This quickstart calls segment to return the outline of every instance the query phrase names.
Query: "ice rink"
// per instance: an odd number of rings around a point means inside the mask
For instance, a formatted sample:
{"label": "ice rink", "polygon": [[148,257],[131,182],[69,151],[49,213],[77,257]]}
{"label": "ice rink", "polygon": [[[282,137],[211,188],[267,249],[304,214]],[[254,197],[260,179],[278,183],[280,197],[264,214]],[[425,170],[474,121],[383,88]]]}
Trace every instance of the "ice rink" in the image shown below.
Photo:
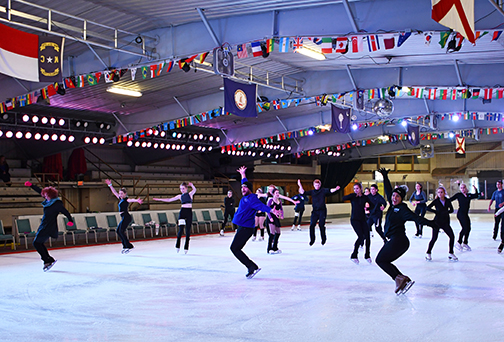
{"label": "ice rink", "polygon": [[[353,264],[349,259],[356,236],[347,219],[329,219],[327,244],[321,247],[318,229],[316,245],[309,247],[307,225],[300,231],[282,230],[279,246],[284,253],[277,255],[267,255],[265,241],[249,241],[244,250],[262,269],[252,280],[245,279],[246,268],[235,259],[229,249],[233,236],[204,235],[193,237],[188,255],[175,253],[174,238],[134,242],[135,248],[130,254],[121,255],[121,244],[113,244],[49,250],[58,261],[49,272],[42,272],[42,262],[36,252],[0,255],[0,282],[2,287],[0,333],[0,341],[317,341],[504,341],[504,255],[497,254],[498,241],[492,241],[493,217],[488,214],[472,215],[471,253],[455,251],[461,261],[454,263],[448,261],[448,237],[441,233],[433,251],[433,261],[427,262],[424,258],[431,232],[426,226],[423,239],[412,238],[415,230],[412,222],[407,225],[411,244],[410,249],[396,264],[403,273],[417,282],[405,296],[394,295],[395,284],[373,261],[382,244],[376,233],[371,247],[373,264],[368,264],[360,251],[360,265]],[[459,222],[452,215],[452,225],[457,237],[460,230]]]}

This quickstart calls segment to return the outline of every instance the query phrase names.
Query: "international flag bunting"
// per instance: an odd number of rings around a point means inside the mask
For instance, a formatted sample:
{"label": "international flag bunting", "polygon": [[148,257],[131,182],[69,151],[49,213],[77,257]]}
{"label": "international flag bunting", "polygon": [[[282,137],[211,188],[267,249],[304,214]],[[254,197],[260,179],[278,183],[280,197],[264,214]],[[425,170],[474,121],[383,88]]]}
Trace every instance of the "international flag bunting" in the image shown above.
{"label": "international flag bunting", "polygon": [[137,68],[132,68],[130,69],[131,75],[131,80],[133,81],[135,80]]}
{"label": "international flag bunting", "polygon": [[428,99],[431,100],[435,100],[436,98],[436,94],[437,90],[436,88],[432,88],[430,89],[429,90]]}
{"label": "international flag bunting", "polygon": [[499,88],[499,90],[498,88],[496,92],[496,96],[498,99],[502,99],[504,96],[503,97],[504,93],[504,89],[503,88]]}
{"label": "international flag bunting", "polygon": [[480,95],[480,89],[472,89],[472,99],[478,99]]}
{"label": "international flag bunting", "polygon": [[202,64],[205,60],[207,57],[209,53],[210,52],[206,52],[201,54],[200,53],[199,60],[200,64]]}
{"label": "international flag bunting", "polygon": [[296,37],[294,40],[293,47],[294,51],[303,47],[303,38],[301,37]]}
{"label": "international flag bunting", "polygon": [[75,85],[71,78],[65,78],[65,87],[68,88],[75,88]]}
{"label": "international flag bunting", "polygon": [[173,68],[174,63],[175,62],[171,61],[167,63],[166,72],[169,73]]}
{"label": "international flag bunting", "polygon": [[484,98],[485,100],[492,99],[493,93],[493,89],[489,88],[485,89],[484,90]]}
{"label": "international flag bunting", "polygon": [[352,36],[351,39],[352,48],[352,52],[355,53],[362,51],[363,51],[363,37],[361,36]]}
{"label": "international flag bunting", "polygon": [[150,67],[146,66],[142,66],[141,69],[142,78],[145,79],[148,77],[150,69]]}
{"label": "international flag bunting", "polygon": [[451,30],[449,31],[440,32],[440,39],[439,43],[442,49],[443,48],[444,48],[449,37],[452,31]]}
{"label": "international flag bunting", "polygon": [[457,98],[457,88],[456,90],[455,88],[451,90],[451,100],[456,100]]}
{"label": "international flag bunting", "polygon": [[270,53],[274,51],[274,39],[268,39],[266,42],[266,49],[267,53]]}
{"label": "international flag bunting", "polygon": [[311,37],[313,38],[309,38],[307,39],[311,40],[314,44],[319,45],[323,43],[323,38],[315,37]]}
{"label": "international flag bunting", "polygon": [[346,37],[338,37],[336,40],[336,48],[335,52],[344,54],[348,52],[348,38]]}
{"label": "international flag bunting", "polygon": [[375,97],[375,89],[369,89],[368,92],[368,99],[374,99]]}
{"label": "international flag bunting", "polygon": [[502,33],[502,31],[494,31],[492,36],[492,40],[490,41],[497,41],[501,35]]}
{"label": "international flag bunting", "polygon": [[86,76],[82,75],[78,75],[80,76],[76,76],[76,86],[80,88],[83,87],[84,87],[84,77]]}
{"label": "international flag bunting", "polygon": [[442,100],[446,100],[448,95],[448,90],[446,89],[440,89],[439,99]]}
{"label": "international flag bunting", "polygon": [[489,33],[489,31],[476,31],[475,37],[475,41],[481,38]]}
{"label": "international flag bunting", "polygon": [[395,39],[393,35],[383,35],[383,40],[384,46],[386,50],[393,49],[395,46]]}
{"label": "international flag bunting", "polygon": [[367,35],[367,40],[369,52],[373,52],[376,51],[380,49],[379,43],[377,35],[369,35],[368,37]]}
{"label": "international flag bunting", "polygon": [[97,83],[97,81],[94,75],[95,74],[89,74],[86,76],[88,84],[91,86],[98,84]]}
{"label": "international flag bunting", "polygon": [[459,0],[455,1],[451,0],[432,0],[432,19],[444,26],[448,27],[460,33],[473,44],[475,43],[474,16],[474,0]]}
{"label": "international flag bunting", "polygon": [[158,67],[155,63],[154,65],[150,65],[150,77],[153,78],[155,77],[157,73],[156,72],[156,71]]}
{"label": "international flag bunting", "polygon": [[324,54],[328,54],[333,52],[332,42],[332,38],[322,38],[321,47],[321,52]]}
{"label": "international flag bunting", "polygon": [[262,52],[261,45],[260,41],[254,41],[256,42],[252,42],[251,45],[252,49],[253,57],[257,57],[262,56]]}
{"label": "international flag bunting", "polygon": [[286,37],[282,37],[284,38],[280,38],[279,45],[279,52],[284,53],[288,52],[289,50],[290,38]]}
{"label": "international flag bunting", "polygon": [[397,44],[397,47],[399,47],[411,36],[411,32],[404,32],[399,35],[399,36]]}
{"label": "international flag bunting", "polygon": [[164,67],[165,63],[163,62],[161,63],[159,63],[158,66],[156,74],[156,76],[160,76],[161,73]]}

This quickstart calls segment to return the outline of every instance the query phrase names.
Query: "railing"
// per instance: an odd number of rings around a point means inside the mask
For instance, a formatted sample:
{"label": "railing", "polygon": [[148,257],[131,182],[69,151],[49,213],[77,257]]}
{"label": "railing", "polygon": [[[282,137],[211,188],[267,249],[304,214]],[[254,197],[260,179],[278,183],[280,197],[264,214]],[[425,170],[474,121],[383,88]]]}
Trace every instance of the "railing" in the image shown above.
{"label": "railing", "polygon": [[[51,186],[55,186],[59,191],[60,187],[60,174],[58,173],[34,173],[34,176],[42,187]],[[59,192],[59,196],[75,210],[77,209],[70,200],[66,197],[64,193],[60,190]],[[52,179],[50,179],[54,177],[55,178],[54,182]]]}

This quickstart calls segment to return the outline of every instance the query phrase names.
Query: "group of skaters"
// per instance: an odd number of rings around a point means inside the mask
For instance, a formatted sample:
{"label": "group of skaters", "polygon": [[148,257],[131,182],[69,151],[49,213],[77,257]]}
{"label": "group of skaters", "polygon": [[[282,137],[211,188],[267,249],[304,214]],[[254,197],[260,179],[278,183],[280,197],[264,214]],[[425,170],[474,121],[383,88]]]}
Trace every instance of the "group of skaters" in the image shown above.
{"label": "group of skaters", "polygon": [[[432,260],[432,250],[441,229],[445,232],[449,239],[449,261],[459,261],[454,252],[454,247],[460,250],[471,251],[468,242],[471,226],[471,222],[468,213],[471,200],[479,197],[477,193],[469,193],[466,184],[460,184],[460,192],[448,198],[444,187],[440,186],[436,191],[436,198],[427,205],[427,198],[421,184],[417,183],[410,200],[416,211],[411,211],[405,202],[407,190],[404,186],[392,187],[388,174],[389,170],[382,168],[377,171],[383,175],[386,200],[379,194],[377,185],[372,185],[366,195],[360,183],[355,183],[353,187],[354,193],[342,197],[351,202],[351,213],[350,222],[357,236],[350,259],[355,263],[359,264],[358,253],[361,246],[365,246],[364,259],[371,264],[370,247],[370,231],[373,226],[384,243],[375,259],[376,264],[396,282],[395,293],[400,294],[407,292],[414,283],[410,278],[402,274],[392,262],[396,260],[408,250],[410,244],[406,235],[405,222],[410,221],[415,222],[417,229],[415,236],[421,239],[424,225],[431,227],[433,232],[426,254],[426,260]],[[316,239],[315,228],[318,223],[322,246],[327,242],[325,221],[327,216],[326,197],[335,194],[341,187],[323,188],[319,179],[313,182],[314,189],[306,191],[298,179],[299,194],[291,198],[281,195],[278,187],[270,185],[266,194],[259,188],[254,194],[252,184],[246,179],[246,167],[242,166],[237,170],[241,176],[241,198],[236,213],[234,199],[230,190],[225,200],[225,212],[220,234],[223,236],[228,217],[232,217],[232,223],[236,230],[230,249],[234,255],[248,270],[246,277],[251,279],[261,270],[242,250],[251,236],[255,241],[257,232],[261,231],[260,239],[264,240],[265,225],[268,233],[267,254],[279,254],[280,220],[284,218],[282,199],[295,203],[295,216],[292,230],[300,228],[305,203],[310,195],[312,202],[312,209],[309,230],[309,246],[313,245]],[[70,214],[64,207],[56,189],[52,187],[41,189],[27,181],[25,185],[30,187],[43,197],[44,214],[33,244],[44,263],[44,271],[49,270],[57,261],[50,256],[44,244],[50,237],[58,238],[57,216],[60,212],[67,217],[69,226],[73,226],[73,219]],[[182,235],[185,230],[184,252],[188,253],[192,221],[192,204],[196,188],[192,183],[181,183],[180,194],[170,198],[153,198],[153,200],[166,202],[181,201],[178,223],[178,230],[175,248],[180,252]],[[127,236],[126,229],[132,221],[131,215],[128,211],[129,203],[135,202],[142,205],[142,199],[130,199],[125,188],[116,191],[111,180],[106,179],[106,183],[115,197],[119,199],[118,209],[122,218],[116,230],[123,246],[122,253],[127,254],[134,248]],[[495,201],[495,221],[493,239],[497,239],[499,224],[501,225],[501,243],[498,248],[498,254],[502,253],[504,245],[504,193],[502,181],[498,180],[497,189],[492,195],[488,212]],[[453,230],[450,225],[450,214],[454,211],[451,202],[456,200],[460,203],[457,216],[462,228],[456,245]],[[435,213],[434,221],[424,218],[426,210]],[[382,230],[383,212],[387,206],[387,201],[389,205]]]}

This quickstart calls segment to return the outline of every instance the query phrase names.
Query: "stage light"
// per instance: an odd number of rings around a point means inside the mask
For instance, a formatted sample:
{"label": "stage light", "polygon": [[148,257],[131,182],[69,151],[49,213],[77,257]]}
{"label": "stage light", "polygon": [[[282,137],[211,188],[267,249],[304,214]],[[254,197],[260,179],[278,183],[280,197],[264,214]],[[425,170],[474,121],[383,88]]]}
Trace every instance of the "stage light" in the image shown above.
{"label": "stage light", "polygon": [[192,151],[194,149],[193,145],[190,145],[188,148],[189,151]]}
{"label": "stage light", "polygon": [[110,130],[111,129],[111,125],[110,124],[106,124],[105,128],[106,130]]}
{"label": "stage light", "polygon": [[253,152],[252,155],[252,157],[255,157],[256,156],[256,152]]}
{"label": "stage light", "polygon": [[165,131],[161,131],[160,134],[160,136],[164,138],[166,136],[166,132]]}
{"label": "stage light", "polygon": [[101,122],[103,123],[99,123],[98,125],[99,129],[103,129],[105,127],[105,123]]}
{"label": "stage light", "polygon": [[280,149],[283,151],[284,149],[285,151],[285,146],[282,145]]}
{"label": "stage light", "polygon": [[152,142],[147,142],[147,143],[146,147],[149,148],[152,146]]}
{"label": "stage light", "polygon": [[236,155],[236,151],[232,151],[231,155],[232,153],[232,155]]}
{"label": "stage light", "polygon": [[160,149],[164,149],[165,148],[165,144],[163,143],[162,143],[159,145]]}
{"label": "stage light", "polygon": [[449,136],[450,139],[453,139],[455,137],[455,133],[453,132],[449,132],[448,136]]}
{"label": "stage light", "polygon": [[204,138],[203,134],[200,134],[199,137],[200,140],[203,140],[203,136]]}
{"label": "stage light", "polygon": [[75,122],[75,126],[78,127],[80,127],[82,124],[83,123],[79,120]]}
{"label": "stage light", "polygon": [[251,154],[251,150],[250,152],[249,150],[247,154],[250,156]]}
{"label": "stage light", "polygon": [[260,154],[261,158],[264,154],[264,152],[261,151]]}
{"label": "stage light", "polygon": [[452,118],[452,121],[457,122],[459,120],[459,116],[458,115],[454,115]]}
{"label": "stage light", "polygon": [[34,138],[36,140],[40,140],[42,136],[40,133],[35,133]]}
{"label": "stage light", "polygon": [[329,151],[328,154],[330,156],[332,156],[333,152],[334,151]]}
{"label": "stage light", "polygon": [[404,119],[401,123],[402,126],[405,127],[407,126],[407,121],[405,120]]}
{"label": "stage light", "polygon": [[142,142],[141,146],[143,147],[141,148],[146,148],[147,147],[147,143],[145,142],[146,141]]}
{"label": "stage light", "polygon": [[50,140],[48,139],[50,138],[49,133],[48,135],[47,133],[43,135],[42,138],[44,141]]}
{"label": "stage light", "polygon": [[8,120],[9,118],[9,114],[5,113],[4,115],[3,113],[2,119],[4,120]]}
{"label": "stage light", "polygon": [[288,146],[287,149],[289,151],[291,151],[292,147],[291,149],[291,146]]}
{"label": "stage light", "polygon": [[105,137],[104,139],[103,137],[99,139],[99,144],[103,145],[105,142]]}
{"label": "stage light", "polygon": [[48,118],[46,117],[42,117],[41,122],[43,124],[47,124],[48,122]]}
{"label": "stage light", "polygon": [[267,156],[268,159],[271,155],[271,153],[268,153]]}
{"label": "stage light", "polygon": [[89,136],[85,136],[87,137],[84,137],[84,142],[85,144],[89,144],[91,142],[91,138]]}
{"label": "stage light", "polygon": [[83,127],[86,128],[88,127],[89,123],[85,121],[84,123],[83,121]]}
{"label": "stage light", "polygon": [[50,125],[53,125],[53,127],[56,123],[56,119],[53,117],[51,117],[49,121]]}
{"label": "stage light", "polygon": [[197,149],[199,151],[201,151],[201,146],[198,146]]}
{"label": "stage light", "polygon": [[180,146],[181,147],[178,143],[176,146],[176,150],[180,150]]}
{"label": "stage light", "polygon": [[172,135],[173,138],[176,138],[177,134],[176,132],[173,132]]}
{"label": "stage light", "polygon": [[4,136],[3,135],[3,131],[1,129],[0,131],[0,137]]}
{"label": "stage light", "polygon": [[25,139],[31,139],[32,135],[32,133],[30,132],[26,132],[25,135]]}
{"label": "stage light", "polygon": [[158,148],[159,144],[158,143],[154,143],[153,148],[156,149]]}
{"label": "stage light", "polygon": [[216,137],[215,140],[216,138],[216,142],[220,142],[220,137]]}
{"label": "stage light", "polygon": [[171,146],[170,144],[166,144],[166,148],[165,146],[166,150],[168,150],[172,147]]}
{"label": "stage light", "polygon": [[174,144],[171,145],[172,150],[175,150],[176,149],[176,145]]}
{"label": "stage light", "polygon": [[75,137],[72,135],[71,134],[68,138],[68,142],[72,143],[73,142],[75,141]]}
{"label": "stage light", "polygon": [[279,155],[277,154],[276,153],[275,158],[278,159]]}
{"label": "stage light", "polygon": [[140,142],[138,141],[137,140],[134,144],[134,146],[138,148],[139,146],[140,148]]}
{"label": "stage light", "polygon": [[99,143],[98,142],[98,138],[97,137],[93,137],[92,139],[92,143],[95,144]]}
{"label": "stage light", "polygon": [[65,120],[63,119],[59,119],[58,123],[60,127],[61,126],[64,126],[65,124]]}
{"label": "stage light", "polygon": [[12,131],[7,131],[5,134],[6,138],[10,138],[9,139],[13,137],[13,135],[14,135]]}
{"label": "stage light", "polygon": [[212,151],[213,147],[211,146],[209,146],[208,149],[208,151]]}
{"label": "stage light", "polygon": [[17,131],[19,132],[16,132],[15,136],[18,140],[19,139],[23,138],[23,133],[21,131]]}
{"label": "stage light", "polygon": [[182,136],[182,134],[180,133],[177,134],[177,139],[180,139]]}
{"label": "stage light", "polygon": [[226,152],[229,154],[227,155],[231,155],[231,150],[230,150]]}
{"label": "stage light", "polygon": [[358,126],[355,122],[354,124],[352,124],[351,128],[352,126],[352,130],[354,130],[354,131],[358,129]]}
{"label": "stage light", "polygon": [[28,122],[29,120],[29,115],[26,114],[22,116],[22,121],[24,122]]}
{"label": "stage light", "polygon": [[209,136],[209,141],[213,141],[214,139],[214,137],[213,136]]}
{"label": "stage light", "polygon": [[284,155],[282,152],[280,155],[280,157],[281,159]]}
{"label": "stage light", "polygon": [[221,149],[221,154],[225,154],[223,153],[227,152],[223,149]]}
{"label": "stage light", "polygon": [[62,141],[66,141],[67,138],[65,134],[61,134],[59,138],[61,142]]}
{"label": "stage light", "polygon": [[126,145],[129,147],[130,147],[134,144],[133,143],[132,141],[128,141]]}
{"label": "stage light", "polygon": [[32,122],[35,123],[37,123],[39,121],[39,117],[37,116],[33,116],[32,118]]}
{"label": "stage light", "polygon": [[198,139],[198,135],[196,134],[194,134],[193,139],[196,140]]}
{"label": "stage light", "polygon": [[181,150],[185,150],[186,146],[184,143],[182,146],[181,144]]}
{"label": "stage light", "polygon": [[334,155],[337,157],[338,157],[342,154],[339,152],[338,152]]}
{"label": "stage light", "polygon": [[205,152],[206,151],[206,147],[202,147],[202,152]]}

